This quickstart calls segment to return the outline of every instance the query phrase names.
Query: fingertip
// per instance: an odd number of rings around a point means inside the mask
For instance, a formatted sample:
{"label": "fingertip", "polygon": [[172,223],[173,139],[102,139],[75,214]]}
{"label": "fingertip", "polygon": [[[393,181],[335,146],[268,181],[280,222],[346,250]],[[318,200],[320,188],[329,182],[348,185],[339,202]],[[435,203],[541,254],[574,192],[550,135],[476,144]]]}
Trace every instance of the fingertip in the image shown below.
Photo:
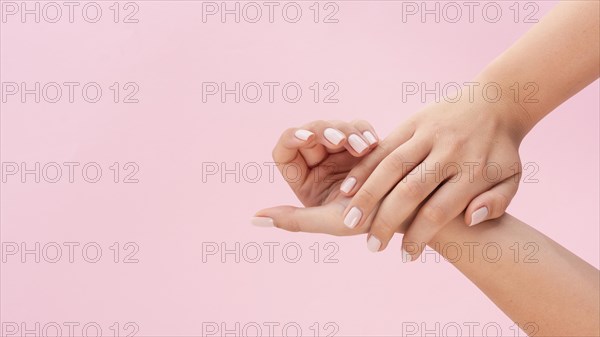
{"label": "fingertip", "polygon": [[251,224],[257,227],[269,228],[270,227],[275,227],[274,221],[273,219],[269,217],[259,216],[255,216],[250,219]]}
{"label": "fingertip", "polygon": [[348,196],[355,186],[357,181],[355,177],[351,176],[345,179],[340,186],[340,191],[345,194]]}
{"label": "fingertip", "polygon": [[463,220],[464,224],[468,226],[470,225],[472,217],[472,213],[473,213],[475,209],[476,208],[472,206],[473,204],[471,203],[466,209],[464,213]]}
{"label": "fingertip", "polygon": [[372,252],[380,252],[382,249],[382,243],[377,237],[373,235],[369,235],[368,239],[367,240],[367,248]]}
{"label": "fingertip", "polygon": [[378,143],[378,137],[373,133],[367,130],[363,132],[363,136],[367,141],[369,144],[370,145],[374,145]]}
{"label": "fingertip", "polygon": [[350,229],[354,229],[357,226],[361,219],[363,215],[362,211],[358,208],[356,207],[352,207],[345,216],[343,221],[344,225]]}
{"label": "fingertip", "polygon": [[275,207],[268,208],[262,209],[254,213],[254,214],[250,219],[251,224],[257,227],[276,227],[275,222],[275,218],[276,212],[272,211],[276,209]]}
{"label": "fingertip", "polygon": [[467,212],[466,210],[463,217],[463,221],[465,225],[469,226],[469,225],[471,221],[471,212],[467,210]]}
{"label": "fingertip", "polygon": [[488,219],[489,211],[488,207],[484,206],[480,207],[471,214],[471,218],[470,220],[469,227],[475,226],[476,225]]}
{"label": "fingertip", "polygon": [[333,128],[326,128],[323,132],[323,134],[324,138],[334,146],[338,146],[342,144],[345,139],[346,141],[346,136],[344,133],[337,129]]}
{"label": "fingertip", "polygon": [[307,141],[312,137],[314,136],[314,133],[308,130],[303,129],[299,129],[294,132],[294,136],[298,139],[302,141]]}
{"label": "fingertip", "polygon": [[405,248],[402,248],[402,261],[403,263],[412,262],[413,260],[413,255],[408,252]]}
{"label": "fingertip", "polygon": [[419,245],[417,243],[410,241],[406,241],[406,237],[405,235],[402,245],[402,262],[406,263],[414,261],[420,256],[421,252]]}
{"label": "fingertip", "polygon": [[359,157],[363,155],[368,151],[365,151],[369,148],[369,144],[362,138],[356,134],[352,134],[348,136],[348,142],[351,147],[356,153]]}
{"label": "fingertip", "polygon": [[471,201],[467,207],[464,214],[464,221],[467,226],[471,226],[471,225],[473,221],[473,214],[479,209],[485,206],[489,203],[485,193],[483,193],[478,196]]}

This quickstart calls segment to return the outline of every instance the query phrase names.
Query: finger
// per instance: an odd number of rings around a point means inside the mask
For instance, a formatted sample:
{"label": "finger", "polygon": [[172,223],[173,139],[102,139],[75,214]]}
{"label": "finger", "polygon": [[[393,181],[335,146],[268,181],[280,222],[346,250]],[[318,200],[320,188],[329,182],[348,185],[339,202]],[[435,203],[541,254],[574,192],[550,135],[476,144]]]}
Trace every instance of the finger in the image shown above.
{"label": "finger", "polygon": [[[431,241],[440,230],[451,220],[462,213],[473,200],[477,196],[493,189],[500,183],[502,193],[510,193],[511,187],[510,183],[515,184],[515,180],[501,176],[496,179],[489,179],[492,177],[486,177],[486,171],[480,171],[473,177],[467,177],[456,171],[458,173],[439,188],[421,208],[418,213],[416,218],[407,231],[403,239],[403,256],[409,258],[404,261],[409,261],[414,260],[419,257],[427,243]],[[508,204],[509,199],[501,208],[499,216],[503,213]],[[485,209],[476,214],[477,217],[486,216]],[[511,192],[516,194],[516,185],[515,190]],[[509,179],[509,183],[503,184]]]}
{"label": "finger", "polygon": [[473,197],[489,188],[489,184],[482,180],[470,181],[464,177],[454,176],[449,180],[444,182],[430,197],[419,210],[413,222],[409,227],[403,238],[402,250],[404,262],[413,261],[419,257],[425,247],[446,224],[463,212]]}
{"label": "finger", "polygon": [[366,156],[362,159],[360,163],[353,168],[349,173],[346,179],[340,187],[340,191],[347,196],[352,196],[363,184],[380,163],[394,150],[412,138],[414,133],[414,126],[410,123],[407,122],[383,140],[377,142],[377,146]]}
{"label": "finger", "polygon": [[294,190],[303,185],[310,172],[310,168],[319,164],[325,160],[330,154],[328,150],[335,152],[337,150],[344,151],[344,146],[342,143],[338,144],[333,144],[339,140],[341,142],[347,138],[340,128],[347,132],[353,131],[359,132],[347,123],[335,121],[323,121],[319,120],[307,124],[299,128],[290,128],[283,132],[272,153],[274,159],[280,172],[288,183]]}
{"label": "finger", "polygon": [[311,132],[315,135],[313,143],[307,143],[305,147],[300,148],[300,152],[309,167],[315,167],[324,161],[330,154],[341,152],[346,150],[356,157],[364,156],[368,151],[369,146],[366,140],[361,136],[359,136],[360,132],[351,123],[339,121],[325,121],[320,120],[307,123],[300,128]]}
{"label": "finger", "polygon": [[313,141],[315,137],[313,133],[305,129],[290,128],[283,132],[279,140],[276,144],[272,152],[272,156],[278,169],[286,181],[294,191],[304,184],[309,174],[309,166],[304,157],[300,154],[299,149],[302,147],[314,147],[316,143]]}
{"label": "finger", "polygon": [[323,133],[325,129],[332,127],[332,123],[328,121],[318,120],[305,124],[299,128],[313,133],[315,137],[313,142],[308,144],[300,149],[300,154],[303,156],[309,167],[315,167],[328,157],[330,150],[343,149],[343,147],[333,144],[325,139]]}
{"label": "finger", "polygon": [[[280,206],[264,209],[256,213],[251,220],[252,224],[259,227],[275,227],[294,232],[320,233],[341,236],[363,234],[367,232],[367,227],[349,229],[342,224],[340,220],[340,215],[345,206],[345,203],[339,204],[332,203],[324,206],[301,208],[290,206]],[[400,232],[409,225],[416,213],[414,211],[401,226]],[[372,237],[367,237],[368,246],[373,243]]]}
{"label": "finger", "polygon": [[369,232],[370,237],[375,237],[380,243],[379,247],[368,245],[370,250],[382,251],[386,248],[393,235],[402,225],[402,224],[420,204],[424,200],[433,192],[440,183],[439,179],[422,175],[421,171],[428,167],[433,167],[433,160],[426,159],[424,162],[410,172],[408,176],[400,181],[396,186],[385,198],[376,213]]}
{"label": "finger", "polygon": [[[345,137],[340,143],[349,153],[356,157],[360,157],[363,156],[369,152],[370,146],[362,131],[356,127],[354,123],[338,121],[331,121],[334,130],[340,131]],[[337,142],[338,136],[330,129],[325,129],[324,134],[325,138],[332,143]]]}
{"label": "finger", "polygon": [[375,145],[379,142],[379,137],[370,123],[364,120],[356,120],[350,123],[358,130],[369,145],[369,147],[373,147]]}
{"label": "finger", "polygon": [[[345,162],[355,163],[346,159],[344,153],[353,152],[353,156],[358,157],[364,155],[368,152],[363,149],[369,147],[366,140],[357,136],[362,132],[351,123],[336,121],[323,121],[319,120],[307,124],[299,128],[289,128],[282,134],[273,151],[273,157],[281,174],[295,192],[304,185],[311,172],[311,168],[318,166],[333,155]],[[356,124],[369,132],[373,128],[366,122],[362,121]],[[331,163],[335,166],[336,162],[334,159]],[[351,150],[344,151],[347,147]],[[357,143],[362,144],[358,148]],[[344,143],[346,139],[350,140]]]}
{"label": "finger", "polygon": [[521,173],[517,174],[507,178],[483,193],[474,198],[469,204],[465,212],[465,223],[470,226],[476,225],[484,221],[497,218],[503,215],[518,189]]}
{"label": "finger", "polygon": [[279,206],[265,209],[257,212],[251,222],[255,225],[261,227],[275,227],[294,232],[321,233],[340,236],[347,235],[353,235],[365,233],[365,230],[357,229],[350,229],[344,226],[340,220],[340,215],[343,210],[344,206],[337,203],[331,203],[324,206],[301,208],[290,206]]}
{"label": "finger", "polygon": [[399,147],[383,159],[352,199],[344,214],[344,223],[351,228],[359,226],[364,222],[364,218],[370,214],[377,203],[409,172],[414,168],[428,155],[430,147],[429,141],[415,137]]}

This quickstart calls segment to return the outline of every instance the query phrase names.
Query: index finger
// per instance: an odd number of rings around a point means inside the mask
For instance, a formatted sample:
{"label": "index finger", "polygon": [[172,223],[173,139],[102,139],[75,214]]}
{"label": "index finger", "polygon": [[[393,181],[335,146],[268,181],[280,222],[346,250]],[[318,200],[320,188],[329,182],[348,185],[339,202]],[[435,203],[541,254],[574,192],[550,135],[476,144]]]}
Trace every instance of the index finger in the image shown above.
{"label": "index finger", "polygon": [[272,152],[272,156],[278,169],[286,181],[294,191],[305,182],[309,174],[309,166],[300,151],[301,148],[307,148],[314,152],[323,152],[322,156],[326,156],[326,152],[323,146],[314,141],[315,135],[310,131],[304,129],[294,128],[290,128],[283,132],[279,140],[276,144]]}
{"label": "index finger", "polygon": [[414,128],[410,122],[406,122],[378,144],[373,150],[373,151],[363,158],[349,173],[347,177],[340,187],[340,191],[347,196],[352,196],[356,193],[379,164],[399,146],[407,142],[414,134]]}

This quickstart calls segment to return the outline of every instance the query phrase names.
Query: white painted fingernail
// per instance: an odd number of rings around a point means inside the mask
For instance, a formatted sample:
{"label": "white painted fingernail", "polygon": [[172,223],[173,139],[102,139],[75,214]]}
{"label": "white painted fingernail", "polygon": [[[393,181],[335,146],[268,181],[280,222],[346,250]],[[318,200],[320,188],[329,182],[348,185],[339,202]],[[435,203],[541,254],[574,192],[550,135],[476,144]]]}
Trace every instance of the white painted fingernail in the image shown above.
{"label": "white painted fingernail", "polygon": [[370,145],[377,143],[377,138],[369,131],[365,131],[364,133],[363,131],[363,136],[366,138]]}
{"label": "white painted fingernail", "polygon": [[352,207],[351,209],[346,216],[344,220],[344,224],[349,228],[351,229],[355,227],[358,223],[362,215],[362,212],[356,207]]}
{"label": "white painted fingernail", "polygon": [[324,130],[324,137],[330,142],[335,145],[338,145],[345,137],[345,135],[340,131],[336,129],[330,128],[328,128]]}
{"label": "white painted fingernail", "polygon": [[352,177],[347,177],[341,185],[340,188],[341,191],[345,193],[349,193],[352,189],[356,183],[356,178]]}
{"label": "white painted fingernail", "polygon": [[373,252],[378,252],[381,246],[381,243],[379,239],[378,239],[373,235],[371,235],[368,240],[367,242],[367,246],[370,251]]}
{"label": "white painted fingernail", "polygon": [[274,227],[274,223],[272,218],[266,217],[254,217],[251,219],[251,223],[256,226],[259,227]]}
{"label": "white painted fingernail", "polygon": [[413,259],[412,255],[409,253],[403,248],[402,249],[402,262],[406,263],[407,262],[411,262]]}
{"label": "white painted fingernail", "polygon": [[478,224],[484,221],[487,217],[489,212],[487,206],[486,208],[485,206],[480,208],[473,212],[471,218],[471,222],[468,226],[473,226]]}
{"label": "white painted fingernail", "polygon": [[366,149],[368,148],[368,144],[361,138],[357,135],[355,134],[351,134],[348,139],[349,142],[351,146],[357,153],[361,153]]}
{"label": "white painted fingernail", "polygon": [[295,137],[301,140],[305,141],[309,139],[309,137],[313,135],[313,134],[314,133],[307,130],[300,129],[295,132]]}

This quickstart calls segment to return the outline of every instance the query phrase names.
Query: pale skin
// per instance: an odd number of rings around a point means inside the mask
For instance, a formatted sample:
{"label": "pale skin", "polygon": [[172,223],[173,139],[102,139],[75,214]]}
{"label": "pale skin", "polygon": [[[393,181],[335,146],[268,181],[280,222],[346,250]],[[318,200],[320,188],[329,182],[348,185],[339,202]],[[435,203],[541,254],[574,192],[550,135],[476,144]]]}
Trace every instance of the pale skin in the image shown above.
{"label": "pale skin", "polygon": [[[502,216],[517,190],[521,172],[519,147],[524,137],[542,118],[573,95],[598,78],[600,58],[600,1],[566,1],[558,5],[518,41],[483,70],[475,79],[472,86],[463,88],[461,98],[453,103],[444,102],[428,106],[401,125],[373,149],[371,154],[350,171],[348,178],[356,182],[345,195],[353,197],[342,214],[345,226],[369,229],[368,248],[378,251],[385,249],[393,235],[407,218],[417,209],[417,214],[403,238],[403,250],[415,260],[421,253],[421,249],[408,251],[408,246],[415,243],[421,247],[432,239],[446,224],[460,215],[469,226]],[[487,84],[501,88],[502,93],[495,102],[495,89],[482,90]],[[366,220],[374,216],[374,220],[367,227]]]}
{"label": "pale skin", "polygon": [[[529,335],[544,336],[600,336],[600,274],[598,270],[533,228],[506,213],[500,217],[473,227],[464,224],[462,214],[450,220],[427,244],[436,250],[484,292],[488,297]],[[255,224],[263,226],[267,224],[286,230],[337,235],[355,235],[367,233],[375,215],[367,218],[364,226],[349,228],[343,225],[341,216],[351,199],[340,192],[340,186],[346,177],[350,168],[374,147],[359,153],[346,149],[344,144],[334,146],[318,133],[325,128],[332,127],[353,132],[358,128],[374,132],[366,122],[347,123],[318,121],[304,126],[299,129],[288,129],[282,136],[272,153],[282,172],[286,172],[286,167],[302,167],[298,174],[286,177],[291,188],[306,207],[281,206],[265,209],[256,213]],[[401,233],[405,233],[416,213],[412,212],[396,229]],[[482,254],[482,246],[491,243],[503,254]],[[306,141],[295,136],[298,130],[312,131]],[[455,249],[447,248],[456,245],[462,247],[463,254],[458,258]],[[525,254],[532,245],[537,249],[534,257]],[[467,254],[468,247],[472,247],[473,251]]]}
{"label": "pale skin", "polygon": [[[416,260],[427,244],[448,259],[529,334],[540,336],[600,336],[600,275],[598,270],[553,241],[522,222],[504,213],[517,190],[520,173],[519,146],[526,135],[545,115],[596,79],[600,73],[600,3],[596,1],[570,1],[561,3],[537,25],[481,72],[473,82],[478,83],[473,92],[466,88],[457,102],[431,105],[405,122],[389,136],[358,151],[351,143],[345,130],[372,129],[367,123],[317,122],[318,126],[306,140],[293,136],[299,129],[290,129],[283,135],[272,154],[284,176],[306,208],[283,206],[260,210],[253,221],[260,225],[271,225],[288,230],[341,235],[368,233],[367,246],[374,251],[384,250],[395,232],[405,233],[403,240],[403,260]],[[494,242],[506,253],[516,243],[535,243],[538,250],[535,263],[518,263],[510,253],[492,263],[479,254],[470,255],[473,259],[454,259],[443,247],[450,243],[465,245],[471,242],[480,243]],[[494,103],[484,99],[481,90],[488,82],[499,86],[503,93]],[[329,124],[347,135],[334,146],[322,134]],[[534,100],[525,99],[524,85],[530,82],[537,91]],[[493,180],[484,169],[490,164],[500,168]],[[300,176],[286,177],[289,165],[299,168]],[[313,129],[313,124],[300,128],[305,131]]]}

